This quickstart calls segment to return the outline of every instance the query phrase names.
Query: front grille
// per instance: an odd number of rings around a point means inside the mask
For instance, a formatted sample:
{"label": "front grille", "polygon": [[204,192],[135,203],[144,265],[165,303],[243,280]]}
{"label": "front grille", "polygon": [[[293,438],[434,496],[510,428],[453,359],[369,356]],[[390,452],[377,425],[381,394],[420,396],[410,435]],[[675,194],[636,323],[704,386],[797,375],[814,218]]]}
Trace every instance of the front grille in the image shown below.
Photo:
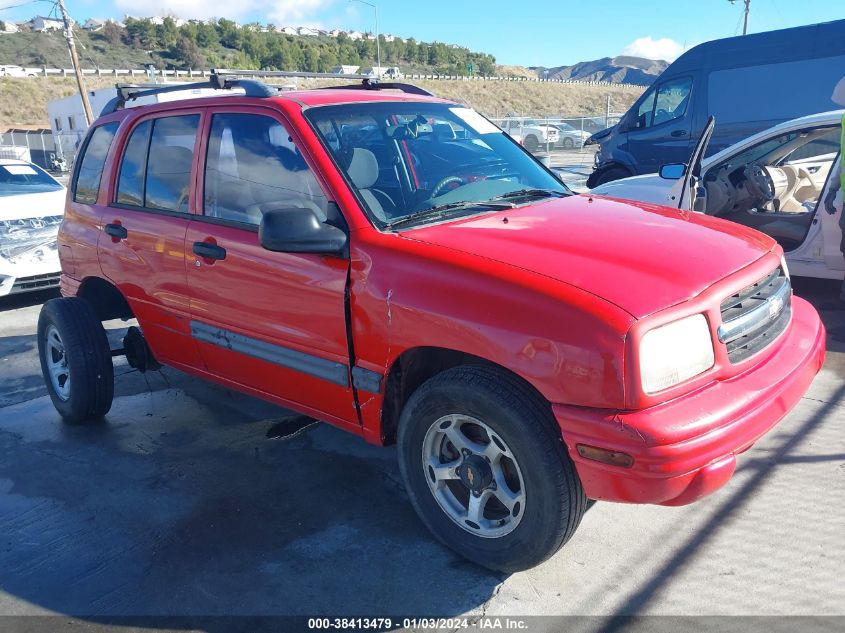
{"label": "front grille", "polygon": [[791,283],[782,268],[778,267],[760,280],[725,299],[721,304],[722,325],[718,329],[719,340],[726,345],[729,359],[732,363],[740,362],[765,348],[771,343],[786,329],[791,317]]}
{"label": "front grille", "polygon": [[51,273],[17,278],[12,286],[11,293],[20,292],[24,292],[55,287],[59,285],[60,281],[60,273]]}

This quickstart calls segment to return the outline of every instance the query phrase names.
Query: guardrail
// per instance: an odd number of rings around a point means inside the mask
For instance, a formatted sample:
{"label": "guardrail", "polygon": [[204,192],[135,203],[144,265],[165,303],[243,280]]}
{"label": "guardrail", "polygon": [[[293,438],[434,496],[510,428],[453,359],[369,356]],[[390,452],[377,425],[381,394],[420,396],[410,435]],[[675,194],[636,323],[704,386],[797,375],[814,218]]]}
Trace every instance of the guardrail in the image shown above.
{"label": "guardrail", "polygon": [[[405,74],[400,78],[407,80],[424,80],[479,81],[552,83],[597,86],[610,86],[644,89],[643,85],[617,83],[604,81],[589,81],[565,79],[555,79],[513,76],[471,76],[440,74],[425,74],[411,73]],[[239,75],[260,77],[265,76],[340,79],[353,79],[361,75],[306,72],[273,72],[241,70]],[[146,77],[150,74],[144,69],[82,69],[83,75],[102,77]],[[211,70],[189,70],[155,70],[155,77],[194,78],[209,77]],[[24,68],[25,76],[46,77],[52,76],[73,77],[73,69],[61,68]]]}

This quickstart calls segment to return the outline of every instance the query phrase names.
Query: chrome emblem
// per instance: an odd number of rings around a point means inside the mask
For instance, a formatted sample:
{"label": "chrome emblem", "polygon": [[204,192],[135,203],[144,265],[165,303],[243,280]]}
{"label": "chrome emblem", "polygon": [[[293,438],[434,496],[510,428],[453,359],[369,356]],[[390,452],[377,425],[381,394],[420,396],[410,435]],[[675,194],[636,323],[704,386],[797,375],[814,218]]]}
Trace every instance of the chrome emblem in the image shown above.
{"label": "chrome emblem", "polygon": [[769,302],[768,309],[768,313],[770,318],[774,318],[776,316],[782,311],[783,307],[783,299],[780,297],[773,297]]}

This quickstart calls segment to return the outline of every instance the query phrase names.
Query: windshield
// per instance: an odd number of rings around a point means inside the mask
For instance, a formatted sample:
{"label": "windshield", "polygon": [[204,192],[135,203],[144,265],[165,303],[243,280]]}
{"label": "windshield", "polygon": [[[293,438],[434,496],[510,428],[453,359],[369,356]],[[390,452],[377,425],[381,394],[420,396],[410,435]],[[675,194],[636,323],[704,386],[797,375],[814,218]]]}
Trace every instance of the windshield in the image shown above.
{"label": "windshield", "polygon": [[543,198],[569,194],[566,187],[498,128],[473,110],[455,105],[421,102],[382,102],[317,107],[307,110],[306,115],[354,189],[373,223],[380,228],[437,221],[445,216],[454,217],[525,204]]}
{"label": "windshield", "polygon": [[0,197],[5,196],[61,190],[63,186],[36,165],[20,163],[21,164],[0,164]]}

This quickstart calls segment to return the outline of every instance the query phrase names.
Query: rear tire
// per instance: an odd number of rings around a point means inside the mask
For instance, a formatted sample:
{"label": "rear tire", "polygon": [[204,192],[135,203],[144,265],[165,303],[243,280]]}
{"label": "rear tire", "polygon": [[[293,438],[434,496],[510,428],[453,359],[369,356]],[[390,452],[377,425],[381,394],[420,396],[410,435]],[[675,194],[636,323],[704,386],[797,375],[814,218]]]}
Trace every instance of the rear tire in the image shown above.
{"label": "rear tire", "polygon": [[105,331],[92,306],[82,298],[54,298],[43,305],[39,318],[37,332],[39,353],[43,377],[51,400],[66,423],[86,423],[98,421],[110,410],[114,391],[114,374],[110,349]]}
{"label": "rear tire", "polygon": [[[498,369],[484,366],[460,366],[434,376],[415,391],[402,412],[398,432],[399,465],[411,502],[425,525],[439,540],[467,559],[490,569],[509,573],[533,567],[556,553],[574,535],[588,504],[578,476],[565,448],[549,405],[521,379]],[[473,496],[481,510],[472,515]]]}
{"label": "rear tire", "polygon": [[539,146],[539,142],[536,136],[532,135],[527,135],[524,140],[524,146],[530,153],[536,152]]}

